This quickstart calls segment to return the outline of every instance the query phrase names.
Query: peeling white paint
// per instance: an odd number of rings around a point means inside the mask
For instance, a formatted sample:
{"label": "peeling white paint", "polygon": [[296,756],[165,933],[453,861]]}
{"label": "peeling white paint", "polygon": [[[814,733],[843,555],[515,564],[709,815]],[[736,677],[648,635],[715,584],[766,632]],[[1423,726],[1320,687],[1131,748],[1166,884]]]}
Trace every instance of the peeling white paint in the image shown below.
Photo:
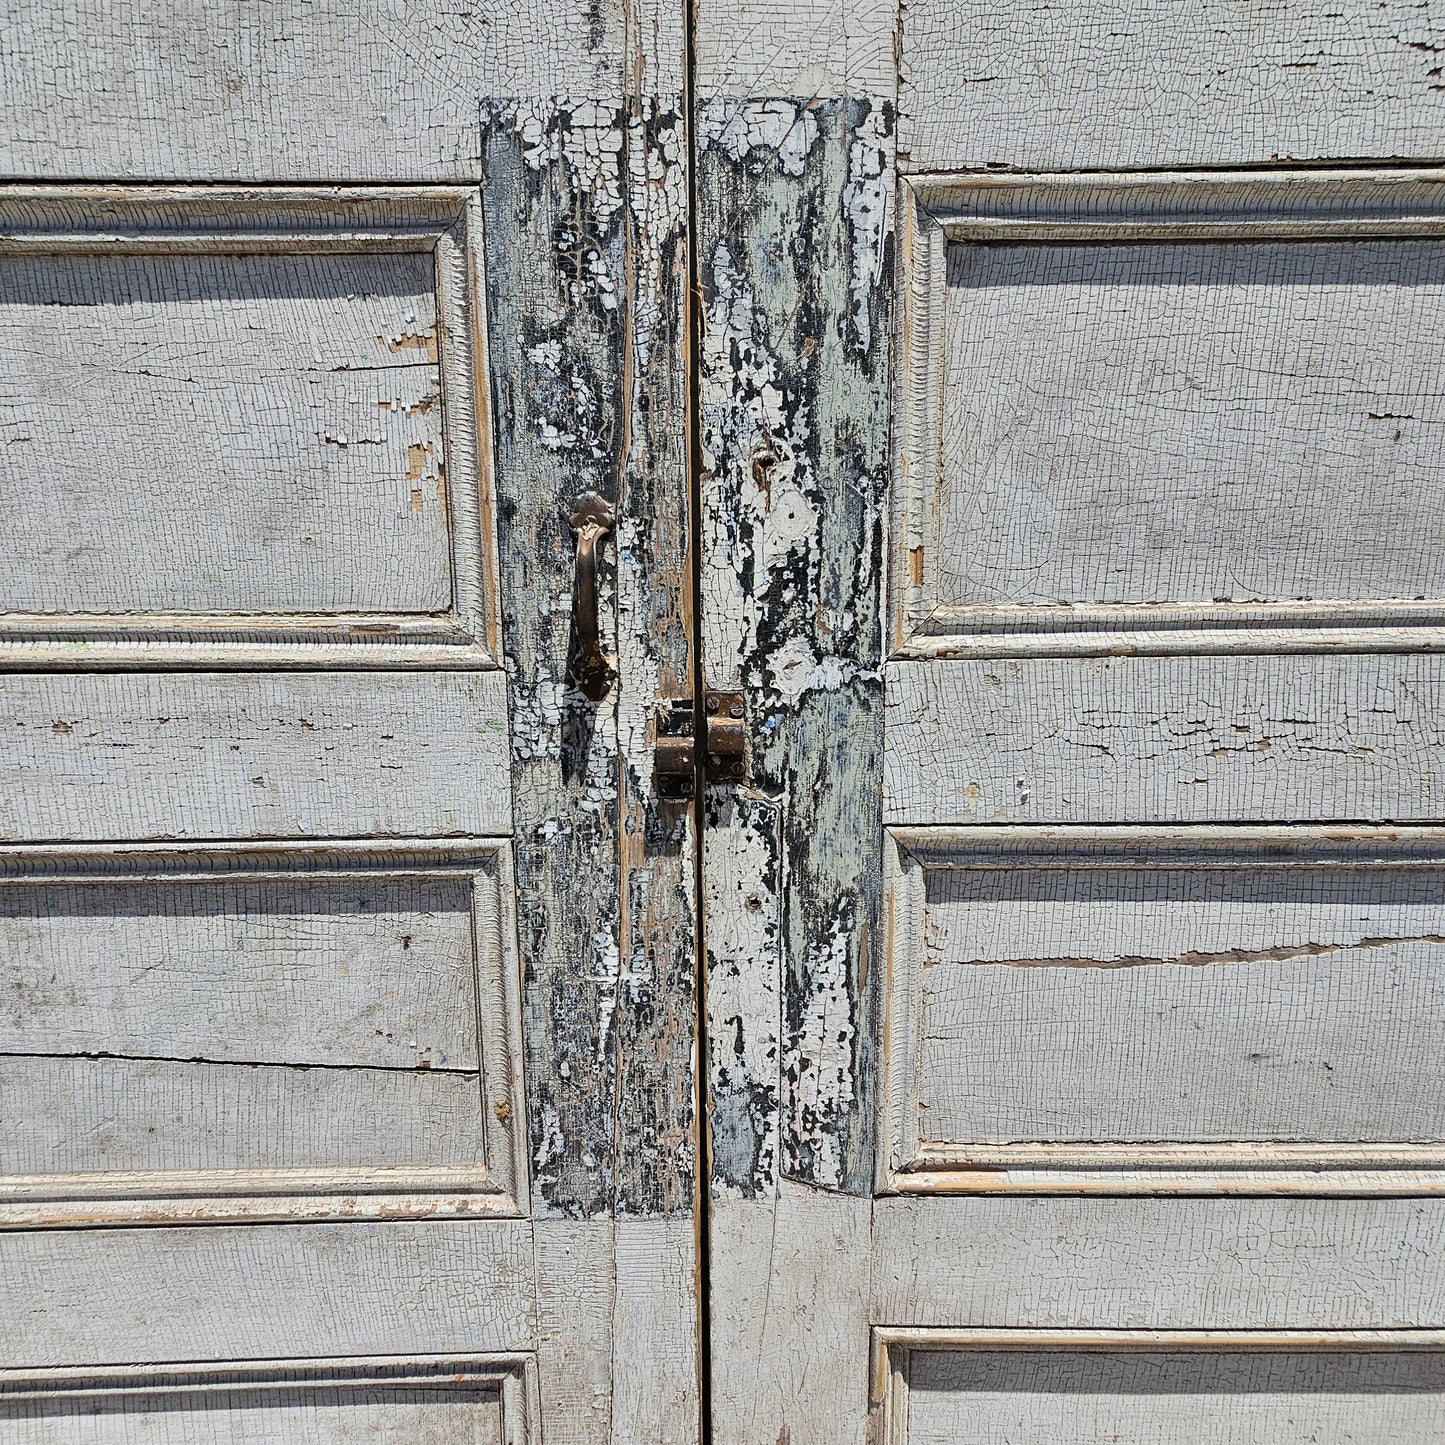
{"label": "peeling white paint", "polygon": [[794,177],[802,176],[807,155],[818,138],[817,120],[807,107],[786,99],[770,99],[754,102],[713,99],[699,107],[697,117],[697,143],[700,150],[716,146],[735,161],[743,161],[756,147],[774,153],[784,174]]}
{"label": "peeling white paint", "polygon": [[878,106],[870,111],[850,140],[848,159],[848,178],[842,195],[849,225],[852,257],[851,317],[860,345],[867,349],[872,339],[871,308],[874,294],[884,278],[886,240],[893,232],[893,202],[895,186],[892,128],[884,111]]}
{"label": "peeling white paint", "polygon": [[785,1048],[782,1072],[782,1110],[789,1121],[790,1151],[796,1154],[806,1148],[812,1155],[809,1178],[826,1188],[842,1186],[844,1167],[838,1126],[854,1101],[853,1075],[855,1026],[848,978],[851,923],[835,917],[829,935],[807,951],[807,988],[801,1022]]}

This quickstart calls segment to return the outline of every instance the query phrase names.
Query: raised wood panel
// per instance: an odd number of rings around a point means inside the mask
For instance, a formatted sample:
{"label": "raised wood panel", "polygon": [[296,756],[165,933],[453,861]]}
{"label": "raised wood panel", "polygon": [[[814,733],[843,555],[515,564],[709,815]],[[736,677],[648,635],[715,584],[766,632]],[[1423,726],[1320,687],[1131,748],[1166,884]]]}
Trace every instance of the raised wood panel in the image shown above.
{"label": "raised wood panel", "polygon": [[880,1198],[872,1201],[871,1320],[875,1325],[990,1328],[1320,1329],[1445,1329],[1445,1199],[1175,1198],[1027,1198],[1023,1197]]}
{"label": "raised wood panel", "polygon": [[1430,821],[1441,816],[1445,787],[1440,719],[1445,710],[1445,673],[1437,656],[1386,655],[1212,656],[973,660],[894,663],[887,668],[887,747],[884,766],[885,819],[892,824],[921,826],[986,822],[1189,822],[1309,819]]}
{"label": "raised wood panel", "polygon": [[473,1445],[524,1445],[539,1438],[528,1410],[533,1371],[527,1357],[422,1357],[402,1360],[302,1361],[214,1367],[164,1366],[105,1372],[66,1370],[0,1372],[0,1421],[7,1438],[28,1445],[81,1441],[86,1445],[165,1445],[201,1436],[220,1445],[334,1445],[363,1441],[370,1445],[439,1445],[448,1441]]}
{"label": "raised wood panel", "polygon": [[480,1166],[485,1158],[482,1096],[476,1072],[392,1070],[144,1059],[21,1057],[0,1057],[0,1113],[9,1121],[0,1150],[0,1177],[120,1171],[252,1170],[343,1167]]}
{"label": "raised wood panel", "polygon": [[11,849],[0,853],[0,997],[0,1114],[10,1121],[0,1148],[0,1219],[14,1227],[198,1218],[516,1211],[524,1194],[519,1024],[509,851],[501,845],[411,843],[389,849],[270,845],[265,849]]}
{"label": "raised wood panel", "polygon": [[0,678],[0,712],[7,741],[0,762],[0,837],[9,840],[340,837],[504,834],[510,830],[511,810],[505,678],[498,670],[481,672],[161,673],[14,675]]}
{"label": "raised wood panel", "polygon": [[1402,1192],[1440,1190],[1445,1156],[1441,1092],[1433,1083],[1442,1013],[1439,973],[1445,938],[1445,836],[1428,829],[1346,837],[1318,828],[1176,832],[1153,830],[915,830],[895,836],[888,979],[886,1125],[895,1187],[907,1192],[973,1188],[1079,1190]]}
{"label": "raised wood panel", "polygon": [[1136,633],[1169,629],[1155,647],[1218,651],[1222,628],[1236,650],[1268,650],[1269,629],[1428,626],[1414,640],[1439,646],[1445,578],[1418,539],[1437,511],[1441,487],[1439,392],[1445,364],[1433,321],[1445,282],[1439,173],[1290,172],[919,178],[905,190],[907,299],[894,557],[894,644],[917,656],[998,647],[1004,633],[1017,653],[1029,651],[1029,635],[1112,631],[1115,651],[1136,644]]}
{"label": "raised wood panel", "polygon": [[0,257],[0,322],[16,339],[0,363],[0,385],[9,395],[0,442],[0,494],[5,498],[4,607],[22,613],[444,611],[451,602],[434,277],[429,255]]}
{"label": "raised wood panel", "polygon": [[1122,604],[1436,598],[1445,593],[1445,569],[1418,537],[1445,500],[1445,459],[1438,440],[1445,421],[1445,340],[1437,323],[1445,291],[1445,246],[1435,241],[948,247],[939,536],[956,540],[938,554],[936,582],[939,603]]}
{"label": "raised wood panel", "polygon": [[471,881],[460,877],[227,879],[194,875],[186,879],[73,883],[62,878],[0,888],[0,1052],[99,1055],[136,1054],[217,1062],[278,1062],[394,1069],[435,1067],[478,1068]]}
{"label": "raised wood panel", "polygon": [[1049,1331],[977,1332],[905,1334],[888,1345],[890,1372],[884,1407],[886,1445],[992,1445],[1022,1440],[1090,1445],[1213,1445],[1244,1439],[1267,1445],[1342,1445],[1364,1439],[1386,1439],[1414,1445],[1436,1440],[1445,1399],[1445,1337],[1418,1332],[1300,1335],[1108,1332],[1051,1335]]}
{"label": "raised wood panel", "polygon": [[299,639],[448,641],[495,647],[490,487],[479,458],[477,372],[486,361],[477,297],[481,267],[479,206],[473,190],[238,192],[221,188],[0,187],[0,316],[18,339],[0,366],[7,402],[0,416],[0,494],[13,521],[3,545],[0,629],[14,644],[47,637],[75,641]]}
{"label": "raised wood panel", "polygon": [[984,0],[927,0],[908,6],[901,24],[899,153],[920,169],[994,165],[1070,169],[1364,158],[1438,159],[1443,97],[1438,55],[1445,33],[1437,7],[1398,0],[1284,0],[1265,9],[1242,9],[1226,0],[1184,6],[1124,0],[1029,3],[1001,12]]}

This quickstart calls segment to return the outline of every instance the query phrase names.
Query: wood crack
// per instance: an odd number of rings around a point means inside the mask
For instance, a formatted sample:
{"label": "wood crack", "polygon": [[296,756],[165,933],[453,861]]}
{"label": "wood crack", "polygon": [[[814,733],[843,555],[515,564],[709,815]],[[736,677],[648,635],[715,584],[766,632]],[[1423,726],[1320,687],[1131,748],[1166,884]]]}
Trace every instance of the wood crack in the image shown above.
{"label": "wood crack", "polygon": [[[1174,965],[1193,967],[1264,961],[1285,961],[1340,952],[1353,952],[1419,943],[1445,944],[1445,935],[1424,934],[1398,937],[1366,937],[1351,943],[1323,944],[1311,941],[1297,945],[1281,945],[1257,949],[1234,948],[1216,951],[1188,951],[1172,956],[1118,955],[1112,958],[1094,958],[1079,956],[1066,956],[1000,960],[976,959],[961,961],[963,966],[991,965],[1018,968],[1045,968],[1050,967],[1116,969],[1151,966]],[[943,960],[928,960],[935,965]]]}

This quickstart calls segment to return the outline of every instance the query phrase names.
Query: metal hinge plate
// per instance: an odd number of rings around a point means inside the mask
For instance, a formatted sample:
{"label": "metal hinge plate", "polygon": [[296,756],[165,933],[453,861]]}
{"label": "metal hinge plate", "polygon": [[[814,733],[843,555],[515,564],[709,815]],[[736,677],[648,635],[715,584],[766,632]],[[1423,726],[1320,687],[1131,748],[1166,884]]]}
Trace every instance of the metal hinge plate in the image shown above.
{"label": "metal hinge plate", "polygon": [[[704,700],[704,780],[709,783],[745,781],[747,774],[747,729],[745,699],[741,693],[708,690]],[[655,758],[655,785],[660,798],[676,801],[692,798],[695,789],[697,728],[694,705],[689,698],[665,702],[659,714]]]}

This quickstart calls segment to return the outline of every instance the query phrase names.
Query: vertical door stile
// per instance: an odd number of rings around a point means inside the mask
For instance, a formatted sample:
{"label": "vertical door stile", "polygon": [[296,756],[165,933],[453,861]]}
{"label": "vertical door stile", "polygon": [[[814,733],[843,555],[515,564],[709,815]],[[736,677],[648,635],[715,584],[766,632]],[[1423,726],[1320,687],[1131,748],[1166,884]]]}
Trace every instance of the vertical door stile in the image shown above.
{"label": "vertical door stile", "polygon": [[866,1415],[866,1382],[834,1367],[866,1348],[867,1226],[873,1155],[874,1010],[884,946],[879,933],[884,519],[889,461],[895,115],[891,17],[887,8],[698,6],[695,79],[697,228],[703,339],[700,359],[703,665],[706,686],[745,694],[751,737],[750,780],[707,788],[704,852],[711,1216],[710,1301],[714,1438],[721,1443],[775,1438],[780,1420],[821,1440],[843,1420]]}

